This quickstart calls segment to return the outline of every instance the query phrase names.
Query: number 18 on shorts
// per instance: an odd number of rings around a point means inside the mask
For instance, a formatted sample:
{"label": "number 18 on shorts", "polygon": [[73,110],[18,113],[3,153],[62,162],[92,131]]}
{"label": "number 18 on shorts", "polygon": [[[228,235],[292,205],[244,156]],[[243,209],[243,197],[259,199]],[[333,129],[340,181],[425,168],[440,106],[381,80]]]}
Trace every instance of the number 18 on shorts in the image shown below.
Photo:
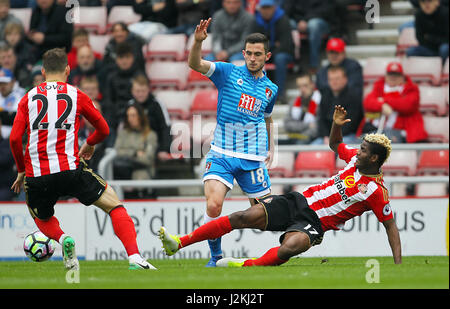
{"label": "number 18 on shorts", "polygon": [[204,172],[203,181],[210,179],[218,180],[225,184],[228,188],[232,189],[235,178],[242,191],[246,193],[249,198],[261,197],[270,193],[270,187],[271,185],[268,172],[264,162],[255,161],[232,157],[222,157],[219,155],[215,155],[210,152],[207,157],[205,173]]}

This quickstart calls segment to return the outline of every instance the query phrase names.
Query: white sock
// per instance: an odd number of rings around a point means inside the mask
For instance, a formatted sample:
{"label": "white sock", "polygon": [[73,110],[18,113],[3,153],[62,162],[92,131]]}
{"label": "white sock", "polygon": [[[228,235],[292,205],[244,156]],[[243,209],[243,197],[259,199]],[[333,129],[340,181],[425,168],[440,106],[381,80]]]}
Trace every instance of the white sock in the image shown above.
{"label": "white sock", "polygon": [[213,218],[208,216],[206,212],[205,212],[203,220],[203,224],[205,224],[210,222],[220,217],[220,215],[217,217]]}
{"label": "white sock", "polygon": [[62,245],[62,243],[64,239],[67,235],[68,234],[62,234],[58,241],[58,243]]}
{"label": "white sock", "polygon": [[137,254],[133,254],[128,257],[129,258],[129,262],[132,263],[137,262],[139,263],[143,261],[143,259],[140,254],[136,253]]}

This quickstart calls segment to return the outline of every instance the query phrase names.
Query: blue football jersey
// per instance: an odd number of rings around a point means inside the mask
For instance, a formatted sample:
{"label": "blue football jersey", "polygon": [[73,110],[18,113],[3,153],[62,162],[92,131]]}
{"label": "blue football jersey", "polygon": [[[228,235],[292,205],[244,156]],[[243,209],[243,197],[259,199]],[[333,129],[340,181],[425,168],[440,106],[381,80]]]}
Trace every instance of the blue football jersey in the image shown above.
{"label": "blue football jersey", "polygon": [[271,116],[274,104],[276,99],[278,87],[267,77],[265,71],[263,78],[256,78],[250,73],[245,65],[241,66],[237,66],[230,63],[218,62],[212,62],[210,69],[205,75],[214,83],[218,90],[217,117],[217,124],[211,144],[211,149],[215,151],[229,156],[251,160],[260,161],[264,161],[267,155],[268,145],[268,138],[265,118]]}

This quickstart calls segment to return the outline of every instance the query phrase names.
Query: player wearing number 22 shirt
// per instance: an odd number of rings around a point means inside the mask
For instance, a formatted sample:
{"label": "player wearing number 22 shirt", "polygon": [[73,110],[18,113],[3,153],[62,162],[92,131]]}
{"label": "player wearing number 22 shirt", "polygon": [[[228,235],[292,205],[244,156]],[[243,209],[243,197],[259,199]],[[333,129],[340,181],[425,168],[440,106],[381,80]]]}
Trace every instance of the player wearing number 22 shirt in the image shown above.
{"label": "player wearing number 22 shirt", "polygon": [[[137,244],[134,223],[114,191],[101,177],[89,169],[85,160],[89,160],[94,153],[95,145],[105,139],[109,133],[108,125],[89,97],[81,91],[65,82],[70,72],[70,68],[67,64],[67,55],[64,50],[56,48],[44,53],[42,71],[45,81],[32,89],[20,100],[10,137],[10,144],[17,167],[18,175],[11,188],[18,194],[24,186],[27,206],[39,230],[48,237],[60,243],[63,250],[63,259],[66,269],[79,269],[79,263],[75,251],[75,240],[61,229],[58,219],[54,215],[54,207],[60,196],[69,196],[77,198],[81,203],[87,206],[93,204],[108,214],[111,219],[114,232],[124,246],[129,258],[129,269],[156,269],[140,255]],[[95,127],[95,131],[87,139],[79,150],[78,143],[78,132],[82,115]],[[26,133],[27,140],[25,154],[23,153],[22,136]]]}
{"label": "player wearing number 22 shirt", "polygon": [[[88,96],[76,88],[64,82],[45,82],[30,90],[19,102],[14,134],[22,136],[26,129],[28,140],[23,163],[20,159],[18,163],[18,171],[26,170],[26,177],[36,177],[60,172],[68,170],[75,170],[80,164],[78,153],[78,131],[82,115],[100,130],[96,130],[94,135],[89,138],[88,143],[94,145],[98,140],[107,135],[108,127]],[[14,157],[21,158],[21,156]]]}

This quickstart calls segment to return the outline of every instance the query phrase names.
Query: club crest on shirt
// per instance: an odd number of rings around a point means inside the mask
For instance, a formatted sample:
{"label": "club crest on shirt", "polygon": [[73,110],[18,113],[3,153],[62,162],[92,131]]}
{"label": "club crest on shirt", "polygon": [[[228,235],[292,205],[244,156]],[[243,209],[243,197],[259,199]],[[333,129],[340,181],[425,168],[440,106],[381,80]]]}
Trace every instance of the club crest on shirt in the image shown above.
{"label": "club crest on shirt", "polygon": [[265,93],[267,100],[271,101],[269,100],[271,100],[272,96],[273,93],[271,89],[267,87],[265,91]]}
{"label": "club crest on shirt", "polygon": [[206,163],[205,172],[208,172],[211,166],[212,162],[208,162]]}
{"label": "club crest on shirt", "polygon": [[366,194],[368,190],[367,184],[360,183],[359,185],[358,183],[358,189],[362,194]]}

